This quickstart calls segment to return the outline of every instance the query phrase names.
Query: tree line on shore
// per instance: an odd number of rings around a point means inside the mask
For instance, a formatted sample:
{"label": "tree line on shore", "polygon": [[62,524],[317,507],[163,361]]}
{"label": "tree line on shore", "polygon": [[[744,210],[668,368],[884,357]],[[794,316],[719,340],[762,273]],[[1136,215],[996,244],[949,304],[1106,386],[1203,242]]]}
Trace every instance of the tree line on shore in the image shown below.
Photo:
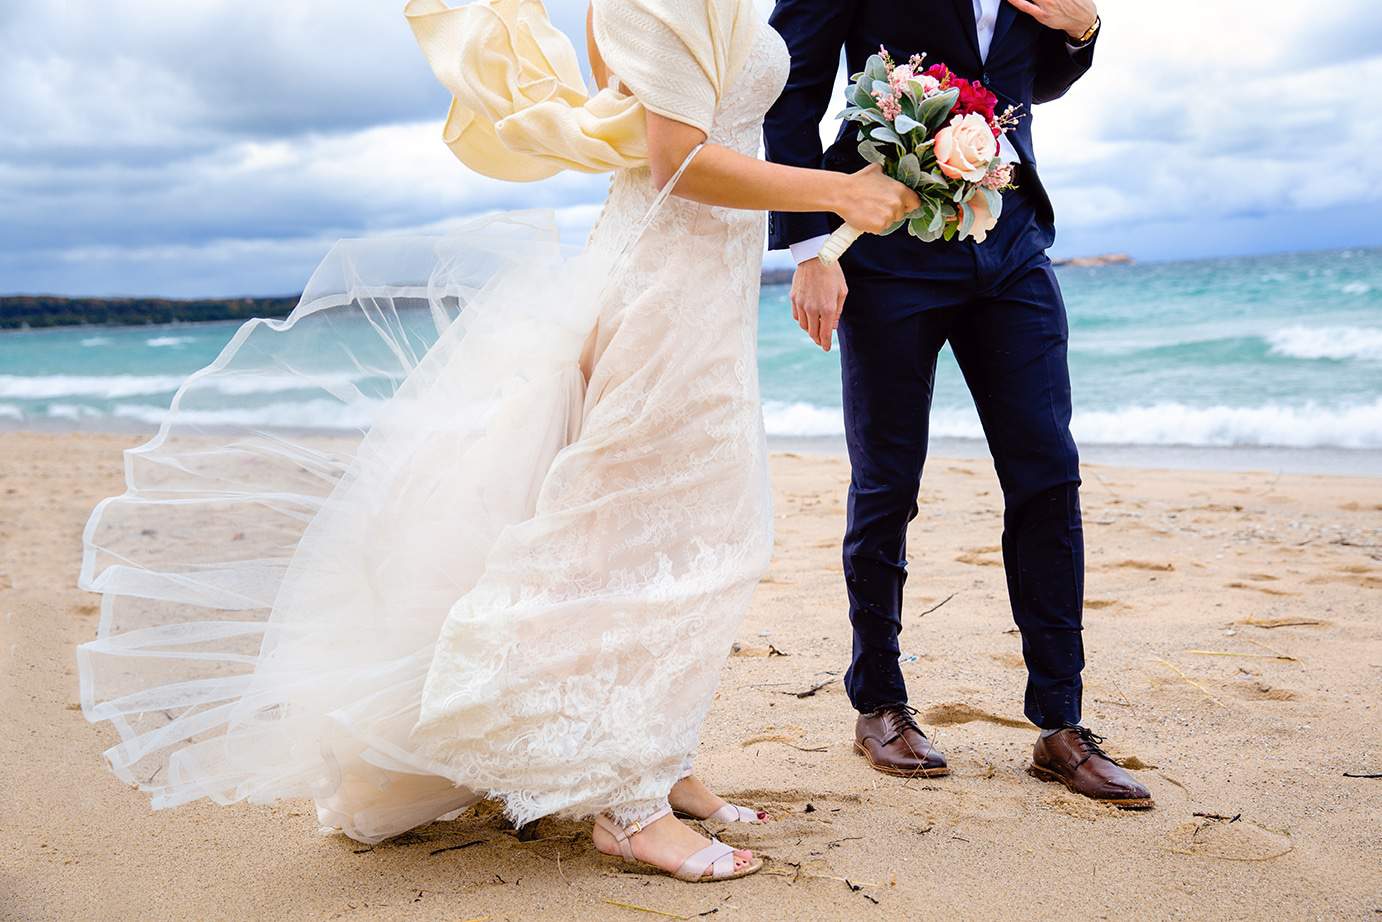
{"label": "tree line on shore", "polygon": [[245,320],[257,317],[285,317],[298,302],[298,297],[177,300],[152,298],[70,298],[51,296],[0,296],[0,329],[26,329],[86,325],[143,325],[224,320]]}
{"label": "tree line on shore", "polygon": [[[298,303],[299,297],[208,299],[185,300],[154,298],[96,298],[23,295],[19,296],[0,296],[0,330],[90,325],[128,326],[249,319],[258,317],[279,318],[287,316]],[[1103,256],[1052,261],[1059,266],[1093,267],[1131,264],[1134,260],[1123,254],[1110,254]],[[792,282],[793,269],[765,267],[762,277],[763,285],[786,285]]]}

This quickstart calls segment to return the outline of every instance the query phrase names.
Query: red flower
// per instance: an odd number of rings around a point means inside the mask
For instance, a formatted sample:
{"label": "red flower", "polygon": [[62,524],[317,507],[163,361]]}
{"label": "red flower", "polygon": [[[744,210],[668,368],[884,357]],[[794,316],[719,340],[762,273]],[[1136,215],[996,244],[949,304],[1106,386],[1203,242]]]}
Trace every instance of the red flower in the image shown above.
{"label": "red flower", "polygon": [[956,80],[955,85],[960,89],[960,95],[953,113],[964,115],[978,112],[990,121],[994,120],[998,98],[978,81]]}
{"label": "red flower", "polygon": [[1002,130],[997,126],[996,115],[997,97],[978,81],[972,81],[957,77],[943,64],[936,64],[926,69],[925,74],[939,81],[943,90],[954,88],[959,89],[959,97],[951,112],[951,118],[976,113],[983,115],[991,124],[995,137],[1001,136]]}
{"label": "red flower", "polygon": [[932,77],[938,81],[941,85],[942,89],[948,89],[952,79],[952,75],[949,69],[943,64],[936,64],[926,69],[925,75]]}

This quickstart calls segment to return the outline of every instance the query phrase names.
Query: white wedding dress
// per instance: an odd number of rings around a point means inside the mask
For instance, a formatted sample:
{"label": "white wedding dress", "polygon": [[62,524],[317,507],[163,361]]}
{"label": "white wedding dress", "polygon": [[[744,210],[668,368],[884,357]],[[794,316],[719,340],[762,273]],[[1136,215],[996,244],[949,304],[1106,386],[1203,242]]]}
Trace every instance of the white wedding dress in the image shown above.
{"label": "white wedding dress", "polygon": [[[79,648],[82,706],[89,719],[112,721],[122,740],[106,754],[116,773],[151,793],[154,805],[312,797],[325,824],[372,843],[448,814],[482,796],[500,799],[517,823],[554,813],[639,818],[659,806],[691,756],[737,627],[770,556],[772,523],[755,357],[757,299],[765,216],[657,196],[645,169],[615,174],[606,207],[585,250],[562,250],[550,214],[513,214],[479,220],[446,237],[342,241],[324,261],[288,320],[246,323],[215,363],[185,383],[156,439],[126,454],[126,492],[99,505],[86,529],[82,586],[104,594],[98,639]],[[721,100],[709,141],[756,156],[762,116],[786,80],[787,54],[775,32],[760,22],[752,55]],[[323,429],[269,430],[253,422],[256,394],[292,387],[307,419],[350,419],[357,428],[347,437]],[[246,422],[227,427],[226,400],[243,401]]]}

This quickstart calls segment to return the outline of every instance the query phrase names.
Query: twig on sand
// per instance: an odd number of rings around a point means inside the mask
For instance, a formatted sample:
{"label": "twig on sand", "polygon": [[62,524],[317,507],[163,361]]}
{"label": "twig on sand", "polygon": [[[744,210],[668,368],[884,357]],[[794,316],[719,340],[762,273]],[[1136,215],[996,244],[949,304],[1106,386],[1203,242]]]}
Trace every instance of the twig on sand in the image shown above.
{"label": "twig on sand", "polygon": [[1206,656],[1251,658],[1273,660],[1289,662],[1299,662],[1295,657],[1279,654],[1259,654],[1192,649],[1184,652],[1190,654]]}
{"label": "twig on sand", "polygon": [[916,616],[918,618],[923,617],[934,612],[956,597],[958,592],[951,594],[940,602]]}
{"label": "twig on sand", "polygon": [[1364,773],[1344,772],[1342,777],[1358,779],[1377,779],[1382,778],[1382,773]]}
{"label": "twig on sand", "polygon": [[1121,699],[1116,701],[1111,699],[1095,698],[1096,702],[1112,704],[1126,707],[1131,709],[1136,710],[1136,706],[1128,697],[1115,678],[1110,678],[1111,683],[1119,695]]}
{"label": "twig on sand", "polygon": [[1183,790],[1187,790],[1184,784],[1172,777],[1165,774],[1165,773],[1158,771],[1157,774],[1168,782]]}
{"label": "twig on sand", "polygon": [[1162,846],[1163,850],[1173,854],[1185,855],[1195,857],[1205,857],[1220,860],[1246,862],[1266,862],[1282,857],[1294,850],[1294,843],[1290,843],[1285,849],[1269,855],[1261,856],[1237,856],[1218,854],[1190,849],[1175,848]]}
{"label": "twig on sand", "polygon": [[781,694],[791,695],[799,699],[803,699],[815,696],[821,690],[838,680],[834,675],[808,688],[798,691],[790,691],[778,692]]}
{"label": "twig on sand", "polygon": [[570,840],[578,838],[578,834],[561,834],[536,838],[520,841],[516,844],[523,846],[537,844],[550,841],[559,840]]}
{"label": "twig on sand", "polygon": [[616,907],[678,920],[689,920],[696,917],[687,915],[679,914],[656,909],[606,898],[602,902]]}
{"label": "twig on sand", "polygon": [[477,839],[460,844],[436,849],[429,852],[429,856],[435,856],[447,852],[465,849],[478,845],[484,844],[486,840],[482,839]]}
{"label": "twig on sand", "polygon": [[802,869],[800,865],[795,863],[788,863],[794,869],[790,871],[765,868],[761,873],[776,876],[788,877],[795,880],[802,878],[809,878],[842,882],[854,890],[866,887],[873,888],[880,886],[876,883],[855,881],[842,877],[815,873]]}
{"label": "twig on sand", "polygon": [[1244,636],[1241,639],[1270,653],[1276,656],[1281,657],[1299,662],[1298,658],[1288,656],[1275,648],[1252,638]]}
{"label": "twig on sand", "polygon": [[1201,684],[1192,679],[1177,666],[1169,661],[1164,659],[1159,659],[1156,661],[1161,663],[1173,671],[1179,676],[1188,684],[1200,691],[1210,700],[1221,707],[1228,707],[1221,700],[1214,695],[1211,691]]}
{"label": "twig on sand", "polygon": [[1231,817],[1221,814],[1195,811],[1192,815],[1196,817],[1219,821],[1226,821],[1230,823],[1238,822],[1242,816],[1241,812],[1236,814]]}
{"label": "twig on sand", "polygon": [[1290,626],[1315,626],[1324,625],[1323,621],[1315,619],[1259,619],[1250,617],[1241,620],[1237,623],[1267,629],[1272,629]]}

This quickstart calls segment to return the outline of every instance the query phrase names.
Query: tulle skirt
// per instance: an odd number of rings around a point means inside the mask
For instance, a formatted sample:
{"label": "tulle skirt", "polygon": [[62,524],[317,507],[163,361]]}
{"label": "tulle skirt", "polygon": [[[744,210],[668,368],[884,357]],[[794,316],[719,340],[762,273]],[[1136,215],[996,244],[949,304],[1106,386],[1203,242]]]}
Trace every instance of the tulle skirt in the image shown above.
{"label": "tulle skirt", "polygon": [[[154,440],[125,454],[126,492],[99,505],[86,528],[81,585],[104,595],[98,639],[79,647],[82,707],[88,719],[111,721],[122,740],[105,754],[114,771],[166,808],[204,797],[220,803],[311,797],[324,824],[371,843],[447,815],[482,796],[497,797],[518,823],[556,812],[575,816],[662,797],[695,744],[733,634],[768,558],[772,538],[762,434],[744,299],[728,277],[701,287],[731,327],[719,341],[679,347],[683,312],[663,310],[685,282],[647,242],[566,251],[546,214],[511,214],[478,221],[445,238],[388,238],[340,243],[315,272],[296,311],[285,321],[252,321],[241,328],[214,364],[188,379]],[[250,405],[266,389],[291,391],[310,425],[288,430],[260,426]],[[243,424],[227,423],[237,400],[247,408]],[[681,258],[702,259],[693,240]]]}

